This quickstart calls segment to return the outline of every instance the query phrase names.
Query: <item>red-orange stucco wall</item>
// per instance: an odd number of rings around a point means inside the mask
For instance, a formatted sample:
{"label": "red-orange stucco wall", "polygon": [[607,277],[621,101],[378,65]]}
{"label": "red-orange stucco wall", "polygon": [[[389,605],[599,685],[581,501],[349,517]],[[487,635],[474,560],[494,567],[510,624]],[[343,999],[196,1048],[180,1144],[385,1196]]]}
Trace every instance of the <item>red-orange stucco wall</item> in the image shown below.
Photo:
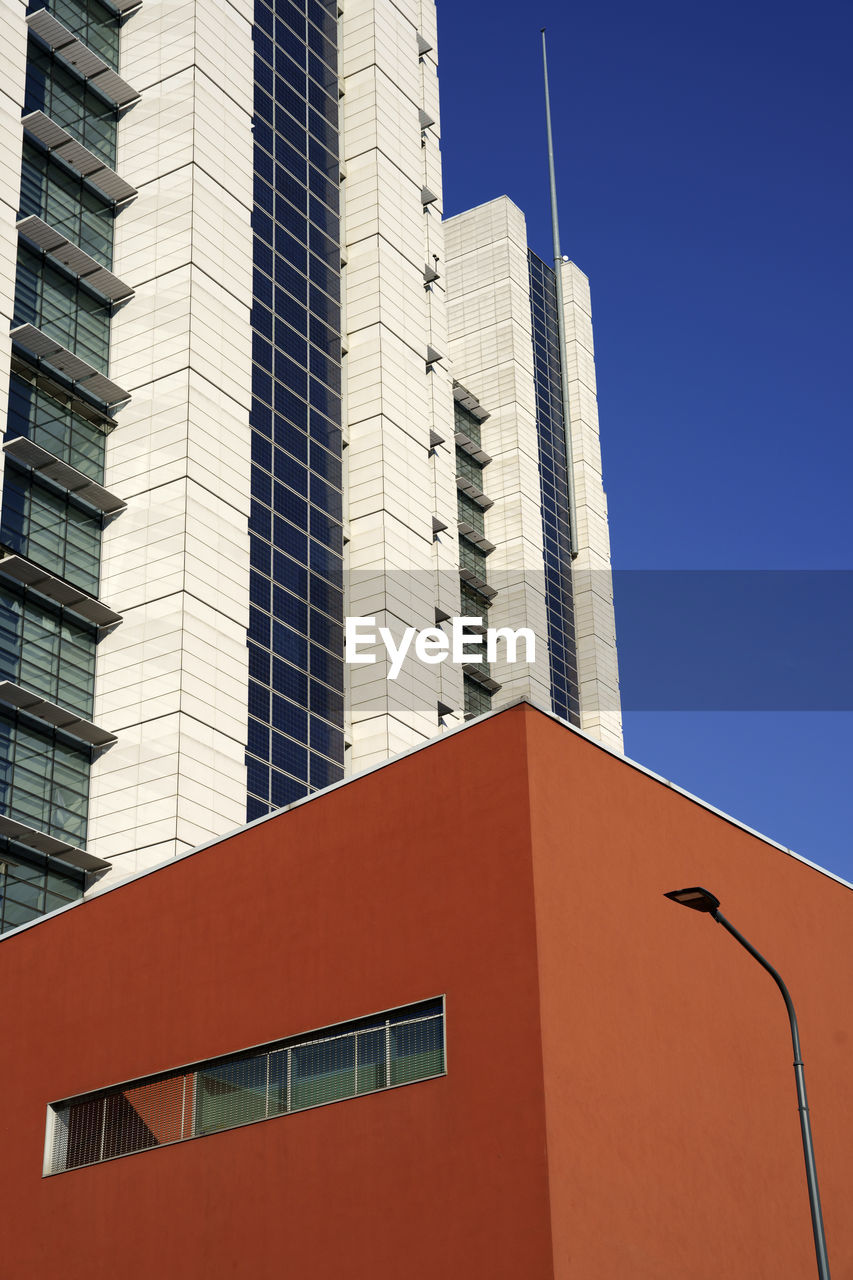
{"label": "red-orange stucco wall", "polygon": [[[301,1276],[505,1277],[549,1277],[551,1270],[527,785],[523,757],[523,718],[518,714],[450,739],[253,829],[0,942],[0,987],[5,1039],[0,1070],[0,1202],[5,1223],[0,1258],[2,1280],[91,1280]],[[42,1179],[45,1106],[49,1101],[443,993],[447,994],[448,1076]]]}
{"label": "red-orange stucco wall", "polygon": [[527,717],[555,1277],[649,1280],[796,1280],[817,1275],[797,1108],[790,1032],[783,1000],[771,977],[711,918],[679,907],[662,896],[665,891],[700,883],[716,893],[728,918],[778,968],[789,987],[798,1012],[833,1280],[853,1278],[853,1215],[849,1205],[853,1166],[853,891],[589,744],[531,709]]}
{"label": "red-orange stucco wall", "polygon": [[[293,1271],[320,1280],[397,1274],[411,1280],[763,1277],[790,1280],[812,1274],[813,1264],[784,1007],[772,983],[716,924],[663,900],[664,889],[705,881],[789,981],[800,1015],[834,1279],[853,1276],[853,1242],[845,1208],[853,1147],[849,1080],[852,892],[743,832],[529,708],[517,707],[177,863],[0,942],[4,1048],[0,1061],[0,1200],[6,1225],[0,1267],[4,1280],[277,1276]],[[43,1179],[41,1167],[46,1102],[442,993],[447,995],[448,1076]]]}

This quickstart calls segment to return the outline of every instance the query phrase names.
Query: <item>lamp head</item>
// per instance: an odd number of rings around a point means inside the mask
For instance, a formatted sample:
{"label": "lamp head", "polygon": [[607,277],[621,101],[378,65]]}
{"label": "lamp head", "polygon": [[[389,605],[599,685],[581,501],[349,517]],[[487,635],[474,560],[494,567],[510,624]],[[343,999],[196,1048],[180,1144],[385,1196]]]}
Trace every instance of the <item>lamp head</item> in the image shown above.
{"label": "lamp head", "polygon": [[705,888],[698,886],[691,887],[665,893],[664,896],[684,906],[700,912],[708,913],[714,915],[721,905],[718,898]]}

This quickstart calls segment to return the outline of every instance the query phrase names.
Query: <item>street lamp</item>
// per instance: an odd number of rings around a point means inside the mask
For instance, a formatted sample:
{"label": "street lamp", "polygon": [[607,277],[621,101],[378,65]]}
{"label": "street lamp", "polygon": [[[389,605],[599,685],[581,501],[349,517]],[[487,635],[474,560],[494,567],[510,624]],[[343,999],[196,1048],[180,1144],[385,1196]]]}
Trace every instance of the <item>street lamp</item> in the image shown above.
{"label": "street lamp", "polygon": [[668,892],[664,896],[688,908],[711,915],[773,978],[784,999],[789,1018],[794,1054],[794,1066],[803,1146],[819,1280],[830,1280],[830,1275],[807,1100],[804,1072],[796,1014],[790,994],[780,975],[748,941],[721,913],[719,899],[705,888],[694,886],[686,889]]}

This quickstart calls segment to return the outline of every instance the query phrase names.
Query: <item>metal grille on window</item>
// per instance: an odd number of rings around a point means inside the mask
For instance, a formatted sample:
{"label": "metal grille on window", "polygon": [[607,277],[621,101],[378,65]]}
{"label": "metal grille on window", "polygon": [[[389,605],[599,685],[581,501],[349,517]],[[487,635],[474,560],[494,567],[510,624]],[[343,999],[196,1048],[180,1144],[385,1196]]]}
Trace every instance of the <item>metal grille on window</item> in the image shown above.
{"label": "metal grille on window", "polygon": [[445,1072],[443,1000],[438,999],[265,1047],[242,1056],[215,1060],[192,1068],[60,1103],[49,1108],[49,1131],[44,1173],[53,1174],[345,1099],[439,1076]]}

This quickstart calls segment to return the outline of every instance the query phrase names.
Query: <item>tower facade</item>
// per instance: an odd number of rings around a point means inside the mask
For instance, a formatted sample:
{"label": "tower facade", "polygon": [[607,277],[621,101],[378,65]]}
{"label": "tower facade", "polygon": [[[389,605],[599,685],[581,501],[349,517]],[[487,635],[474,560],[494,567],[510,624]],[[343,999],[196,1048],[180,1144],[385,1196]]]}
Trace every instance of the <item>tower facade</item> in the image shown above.
{"label": "tower facade", "polygon": [[[529,626],[536,632],[539,660],[534,664],[496,665],[494,674],[501,687],[495,705],[520,695],[533,699],[614,749],[623,750],[606,496],[603,488],[589,283],[583,272],[569,259],[561,263],[570,419],[568,434],[564,425],[555,273],[529,248],[524,213],[505,196],[451,218],[446,221],[449,350],[456,374],[491,410],[482,430],[483,447],[493,459],[488,472],[490,505],[484,514],[484,533],[495,549],[488,562],[499,590],[489,615],[498,626]],[[576,558],[571,555],[566,464],[567,434],[570,442],[576,500]]]}
{"label": "tower facade", "polygon": [[[435,736],[445,728],[526,693],[618,746],[612,606],[593,569],[609,569],[603,490],[580,507],[581,557],[571,566],[566,557],[565,462],[555,410],[552,285],[529,264],[522,215],[506,200],[443,223],[435,2],[430,0],[11,0],[3,9],[2,358],[0,396],[6,401],[0,559],[0,856],[5,929],[82,893],[88,880],[137,872]],[[391,637],[448,633],[457,616],[478,617],[467,665],[407,658],[396,671],[389,646],[376,642],[359,664],[345,661],[346,618],[369,618]],[[593,475],[597,437],[585,277],[567,267],[582,453],[574,453],[576,484]],[[489,653],[477,631],[525,625],[539,640],[536,661]],[[495,220],[514,228],[502,266],[482,234]],[[502,377],[488,372],[499,323]],[[496,300],[509,282],[512,302],[508,328]]]}

